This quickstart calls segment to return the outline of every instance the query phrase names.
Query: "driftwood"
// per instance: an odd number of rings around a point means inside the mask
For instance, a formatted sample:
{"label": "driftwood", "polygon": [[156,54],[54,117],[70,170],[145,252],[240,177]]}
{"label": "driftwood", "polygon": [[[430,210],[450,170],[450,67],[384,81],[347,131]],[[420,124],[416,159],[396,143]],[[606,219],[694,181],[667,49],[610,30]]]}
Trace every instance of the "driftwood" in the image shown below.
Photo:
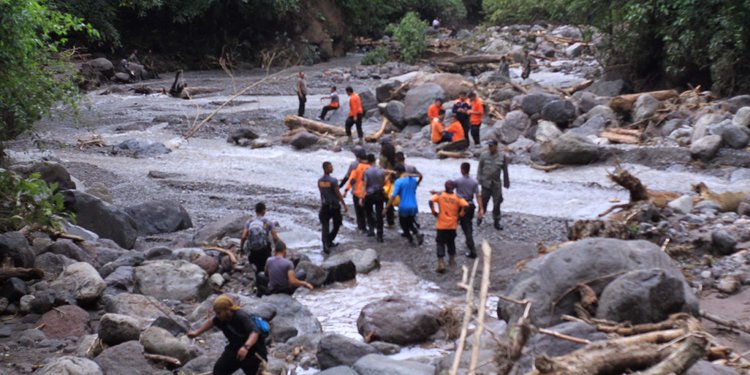
{"label": "driftwood", "polygon": [[182,365],[181,361],[176,358],[171,357],[163,355],[154,354],[148,353],[144,353],[144,358],[156,361],[165,363],[171,365],[175,367],[181,367]]}
{"label": "driftwood", "polygon": [[585,89],[589,87],[593,84],[593,80],[587,80],[585,81],[570,87],[561,90],[565,95],[570,96],[577,92]]}
{"label": "driftwood", "polygon": [[529,161],[529,166],[534,169],[540,170],[545,172],[549,172],[563,167],[561,164],[557,164],[557,163],[550,165],[541,165],[536,163],[532,161]]}
{"label": "driftwood", "polygon": [[238,263],[237,257],[234,253],[230,251],[217,246],[204,246],[203,249],[216,251],[224,254],[228,256],[232,265],[234,265]]}
{"label": "driftwood", "polygon": [[[474,282],[479,260],[475,258],[470,275],[464,265],[463,270],[462,282],[457,285],[466,291],[466,304],[462,326],[462,327],[458,341],[458,344],[449,375],[457,375],[462,355],[464,350],[466,337],[468,336],[468,327],[471,321],[474,306],[473,305]],[[467,274],[469,275],[467,279]]]}
{"label": "driftwood", "polygon": [[649,191],[643,183],[637,178],[621,167],[619,163],[616,163],[615,171],[609,173],[609,178],[616,183],[629,191],[630,195],[630,199],[629,203],[612,206],[607,210],[599,214],[599,217],[602,217],[617,209],[626,210],[630,209],[639,202],[648,201],[658,207],[664,207],[670,201],[678,198],[680,194],[673,192],[669,192]]}
{"label": "driftwood", "polygon": [[458,65],[483,64],[499,63],[505,55],[470,55],[466,56],[461,56],[445,59],[437,63],[448,63]]}
{"label": "driftwood", "polygon": [[169,90],[169,95],[178,98],[182,98],[182,94],[183,90],[187,87],[187,83],[185,81],[183,77],[183,70],[178,70],[175,75],[174,81]]}
{"label": "driftwood", "polygon": [[488,291],[490,282],[491,262],[492,249],[486,240],[481,243],[483,265],[481,285],[480,286],[480,300],[477,315],[477,327],[474,333],[475,340],[473,344],[469,370],[468,374],[471,375],[475,374],[477,367],[481,346],[481,336],[484,329],[484,322],[486,310],[486,304],[488,296]]}
{"label": "driftwood", "polygon": [[700,312],[700,316],[714,323],[750,334],[750,326],[743,324],[739,322],[725,319],[718,316],[701,310]]}
{"label": "driftwood", "polygon": [[545,329],[538,329],[538,332],[553,337],[580,344],[586,345],[591,343],[591,341],[567,335],[557,332]]}
{"label": "driftwood", "polygon": [[750,192],[727,192],[717,193],[710,190],[705,183],[701,182],[692,186],[693,191],[699,194],[701,200],[708,201],[712,201],[718,204],[721,212],[735,212],[741,203]]}
{"label": "driftwood", "polygon": [[681,374],[688,370],[695,362],[704,357],[707,351],[708,340],[704,337],[694,335],[690,335],[679,348],[658,364],[641,373],[644,375],[660,375]]}
{"label": "driftwood", "polygon": [[79,139],[77,140],[79,149],[82,150],[90,146],[104,147],[106,145],[105,144],[101,136],[102,135],[95,135],[88,139]]}
{"label": "driftwood", "polygon": [[648,94],[660,101],[678,97],[679,93],[675,90],[662,90],[656,91],[639,93],[622,95],[614,97],[610,100],[609,106],[616,112],[621,113],[628,113],[632,111],[634,104],[638,99],[642,95]]}
{"label": "driftwood", "polygon": [[365,141],[370,143],[377,142],[385,133],[388,126],[389,122],[388,120],[384,118],[378,131],[373,134],[369,135],[365,137]]}
{"label": "driftwood", "polygon": [[44,270],[37,268],[26,268],[8,267],[0,268],[0,281],[4,281],[8,279],[13,277],[25,280],[42,279],[44,276]]}
{"label": "driftwood", "polygon": [[449,158],[454,158],[459,159],[468,158],[472,156],[470,152],[462,151],[464,152],[452,151],[445,151],[441,150],[437,152],[437,154],[438,158],[442,159]]}
{"label": "driftwood", "polygon": [[404,96],[406,91],[408,91],[411,86],[411,82],[408,82],[404,83],[396,89],[391,92],[389,97],[387,98],[385,102],[387,102],[393,100],[399,100],[403,99]]}
{"label": "driftwood", "polygon": [[323,134],[329,134],[335,136],[345,136],[346,134],[345,129],[321,122],[294,115],[287,115],[284,120],[284,124],[291,130],[302,128]]}

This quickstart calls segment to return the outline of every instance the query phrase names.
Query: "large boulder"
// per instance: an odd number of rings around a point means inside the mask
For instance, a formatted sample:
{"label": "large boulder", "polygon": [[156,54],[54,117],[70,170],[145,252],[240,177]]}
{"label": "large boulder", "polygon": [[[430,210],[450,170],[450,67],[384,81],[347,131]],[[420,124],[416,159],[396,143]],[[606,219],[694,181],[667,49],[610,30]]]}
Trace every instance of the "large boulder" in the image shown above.
{"label": "large boulder", "polygon": [[170,310],[168,307],[153,297],[146,296],[139,294],[121,293],[113,296],[107,295],[102,300],[105,307],[105,311],[109,313],[125,315],[138,319],[140,327],[144,327],[160,317],[167,317]]}
{"label": "large boulder", "polygon": [[555,123],[548,121],[543,120],[538,122],[538,123],[534,137],[536,141],[542,143],[546,142],[550,142],[560,137],[563,133]]}
{"label": "large boulder", "polygon": [[320,369],[326,369],[342,365],[351,366],[360,358],[368,354],[378,353],[374,347],[356,340],[337,334],[330,334],[323,337],[318,344],[316,355]]}
{"label": "large boulder", "polygon": [[397,80],[392,80],[390,81],[386,81],[376,88],[376,100],[381,103],[386,101],[391,97],[393,92],[400,87],[402,83]]}
{"label": "large boulder", "polygon": [[522,111],[516,110],[507,113],[505,119],[501,121],[499,127],[495,126],[497,128],[496,135],[498,141],[504,144],[510,144],[516,141],[522,135],[526,132],[531,125],[531,122],[528,116]]}
{"label": "large boulder", "polygon": [[90,264],[82,262],[76,262],[66,267],[58,279],[51,283],[50,287],[54,292],[58,300],[63,300],[72,303],[77,303],[81,305],[89,305],[98,301],[106,288],[106,284],[99,274]]}
{"label": "large boulder", "polygon": [[423,342],[428,339],[439,330],[441,324],[438,317],[439,309],[434,305],[425,301],[411,301],[400,297],[392,296],[366,305],[362,309],[357,321],[357,327],[360,334],[372,341],[383,341],[401,345],[411,344]]}
{"label": "large boulder", "polygon": [[134,274],[135,290],[142,294],[160,299],[187,300],[202,300],[211,292],[207,282],[208,276],[205,271],[198,266],[183,260],[159,260],[157,261],[148,261],[139,266],[134,268]]}
{"label": "large boulder", "polygon": [[359,359],[354,365],[354,369],[361,375],[433,375],[435,371],[434,366],[414,361],[396,360],[380,354],[370,354]]}
{"label": "large boulder", "polygon": [[146,352],[176,358],[185,363],[193,358],[187,345],[175,337],[169,332],[163,328],[151,326],[141,333],[140,342],[143,346]]}
{"label": "large boulder", "polygon": [[732,148],[737,149],[742,149],[746,147],[750,141],[750,136],[748,132],[747,128],[741,128],[734,125],[730,125],[723,128],[721,134],[722,139],[722,143]]}
{"label": "large boulder", "polygon": [[76,185],[69,173],[62,164],[51,162],[45,162],[47,161],[23,166],[15,169],[26,177],[28,177],[33,173],[39,173],[41,179],[50,184],[57,184],[56,190],[76,189]]}
{"label": "large boulder", "polygon": [[35,325],[42,327],[41,330],[47,338],[54,339],[61,339],[69,337],[82,337],[90,332],[89,324],[91,320],[89,313],[76,305],[63,305],[42,315]]}
{"label": "large boulder", "polygon": [[746,128],[750,127],[750,107],[742,107],[737,111],[732,119],[732,123],[736,126],[742,128]]}
{"label": "large boulder", "polygon": [[724,120],[724,116],[716,113],[710,113],[702,116],[697,120],[693,127],[694,130],[692,135],[691,142],[694,143],[709,134],[709,129],[713,126],[720,123]]}
{"label": "large boulder", "polygon": [[385,118],[399,128],[403,128],[406,124],[404,117],[405,106],[401,101],[392,100],[387,103],[383,108],[381,112]]}
{"label": "large boulder", "polygon": [[207,244],[212,244],[220,240],[225,237],[239,238],[243,229],[244,225],[252,216],[248,215],[241,215],[243,216],[228,217],[206,225],[198,229],[193,237],[193,242],[198,245]]}
{"label": "large boulder", "polygon": [[276,313],[270,321],[271,331],[271,337],[274,342],[285,342],[292,337],[313,334],[322,333],[322,327],[317,319],[307,308],[292,297],[284,294],[276,294],[268,296],[264,296],[261,300],[264,304],[272,306]]}
{"label": "large boulder", "polygon": [[600,152],[599,147],[586,137],[568,131],[559,137],[547,142],[542,143],[539,148],[539,155],[540,159],[549,164],[570,164],[575,165],[591,163],[597,161],[600,157]]}
{"label": "large boulder", "polygon": [[333,254],[326,259],[321,266],[324,268],[331,268],[346,263],[350,261],[354,263],[357,273],[361,273],[366,274],[380,267],[378,253],[373,249],[366,249],[362,250],[358,249],[351,249],[342,252]]}
{"label": "large boulder", "polygon": [[351,280],[356,278],[357,271],[356,266],[350,259],[348,261],[331,266],[325,269],[327,275],[324,284],[330,284],[336,282],[343,282]]}
{"label": "large boulder", "polygon": [[193,225],[189,214],[179,202],[170,200],[163,200],[161,201],[152,201],[127,207],[124,211],[132,217],[135,222],[139,235],[149,235],[163,233],[169,233],[189,228]]}
{"label": "large boulder", "polygon": [[407,125],[423,125],[428,123],[427,112],[428,107],[438,98],[445,99],[445,92],[442,87],[434,83],[427,83],[412,88],[407,92],[404,103],[404,120]]}
{"label": "large boulder", "polygon": [[303,149],[315,145],[320,139],[320,137],[307,131],[302,130],[296,133],[290,138],[289,143],[291,145],[296,149]]}
{"label": "large boulder", "polygon": [[35,372],[33,374],[42,375],[103,375],[103,372],[97,363],[85,358],[70,356],[62,356],[64,357],[55,358],[43,367]]}
{"label": "large boulder", "polygon": [[[469,92],[474,89],[474,85],[459,74],[447,73],[438,73],[426,75],[423,81],[426,83],[434,83],[441,87],[444,93],[446,101],[458,97],[461,92]],[[419,77],[416,81],[420,81]]]}
{"label": "large boulder", "polygon": [[108,313],[102,316],[99,323],[98,332],[98,336],[106,345],[113,346],[128,341],[139,339],[141,331],[139,322],[136,318],[124,315]]}
{"label": "large boulder", "polygon": [[543,119],[559,124],[566,124],[572,121],[576,118],[576,107],[572,102],[565,100],[553,100],[546,103],[542,109],[541,113]]}
{"label": "large boulder", "polygon": [[101,237],[110,239],[114,241],[120,246],[126,249],[131,249],[134,245],[138,235],[137,224],[126,212],[92,195],[74,190],[67,190],[62,192],[64,196],[65,206],[66,208],[76,214],[77,225],[94,232]]}
{"label": "large boulder", "polygon": [[644,270],[635,270],[620,276],[607,285],[600,296],[596,316],[600,318],[618,322],[629,322],[633,324],[652,323],[660,322],[667,319],[671,313],[686,312],[697,314],[698,310],[697,298],[689,290],[684,278],[680,275],[671,274],[663,269],[656,268]]}
{"label": "large boulder", "polygon": [[734,368],[712,363],[708,361],[704,360],[699,360],[684,373],[684,375],[740,375]]}
{"label": "large boulder", "polygon": [[645,94],[639,96],[635,103],[633,113],[634,121],[640,121],[651,118],[656,112],[660,106],[660,101],[652,96],[653,95]]}
{"label": "large boulder", "polygon": [[88,252],[74,242],[68,239],[58,239],[45,249],[45,253],[61,255],[79,262],[83,262],[88,263],[95,267],[99,266],[99,262],[95,258],[94,254]]}
{"label": "large boulder", "polygon": [[26,238],[21,232],[7,232],[0,235],[0,260],[7,258],[11,261],[13,266],[25,268],[33,268],[35,260],[35,255]]}
{"label": "large boulder", "polygon": [[365,90],[358,93],[360,95],[361,103],[363,108],[364,114],[371,110],[377,108],[378,102],[374,93],[369,90]]}
{"label": "large boulder", "polygon": [[107,277],[116,270],[121,267],[134,267],[139,265],[145,261],[145,257],[143,253],[136,251],[131,251],[119,257],[115,260],[107,263],[104,266],[100,267],[99,272],[102,277]]}
{"label": "large boulder", "polygon": [[718,153],[722,145],[722,137],[719,135],[707,135],[694,142],[690,147],[690,152],[693,159],[699,160],[707,162],[714,158]]}
{"label": "large boulder", "polygon": [[93,360],[104,370],[105,375],[121,375],[144,374],[171,374],[171,372],[165,371],[158,371],[150,365],[143,355],[144,349],[142,345],[136,341],[129,341],[106,349]]}
{"label": "large boulder", "polygon": [[316,287],[322,286],[327,279],[327,272],[324,268],[309,261],[300,261],[295,268],[295,272],[305,271],[304,272],[306,276],[305,281],[311,284]]}
{"label": "large boulder", "polygon": [[[580,301],[576,293],[568,293],[580,283],[586,283],[599,295],[609,283],[617,277],[631,271],[658,268],[663,270],[670,276],[683,280],[682,290],[687,301],[695,301],[695,297],[678,269],[673,263],[670,257],[660,250],[658,246],[650,242],[641,240],[629,241],[605,238],[588,238],[562,247],[554,252],[533,260],[527,264],[522,272],[513,277],[504,295],[512,298],[533,300],[531,315],[532,322],[538,326],[545,327],[558,323],[562,314],[574,314],[574,304]],[[507,321],[516,322],[523,312],[523,307],[501,302],[498,306],[498,315]]]}
{"label": "large boulder", "polygon": [[44,280],[49,281],[55,280],[63,271],[67,265],[74,263],[74,261],[64,256],[50,253],[44,253],[36,257],[34,264],[34,268],[42,269],[44,273]]}
{"label": "large boulder", "polygon": [[535,93],[524,96],[520,100],[520,107],[527,115],[532,116],[536,114],[541,113],[546,104],[559,99],[560,98],[552,94],[540,93]]}

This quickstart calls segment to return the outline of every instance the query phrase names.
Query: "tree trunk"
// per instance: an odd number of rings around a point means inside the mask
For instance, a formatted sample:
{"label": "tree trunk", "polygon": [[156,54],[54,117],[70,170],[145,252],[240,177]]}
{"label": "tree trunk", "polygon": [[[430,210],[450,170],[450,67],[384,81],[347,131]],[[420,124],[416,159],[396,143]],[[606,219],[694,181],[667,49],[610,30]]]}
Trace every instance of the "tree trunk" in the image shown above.
{"label": "tree trunk", "polygon": [[9,267],[0,268],[0,281],[4,281],[10,278],[15,277],[23,280],[42,279],[44,276],[44,272],[42,269],[34,268],[23,268]]}
{"label": "tree trunk", "polygon": [[343,128],[338,127],[321,122],[294,115],[287,115],[284,120],[284,124],[291,130],[303,128],[322,134],[329,134],[335,136],[345,136],[346,134]]}
{"label": "tree trunk", "polygon": [[671,98],[678,97],[679,93],[675,90],[663,90],[659,91],[645,92],[640,93],[630,94],[613,97],[610,101],[609,105],[615,112],[622,113],[628,113],[632,111],[635,103],[641,95],[648,94],[660,101],[666,100]]}

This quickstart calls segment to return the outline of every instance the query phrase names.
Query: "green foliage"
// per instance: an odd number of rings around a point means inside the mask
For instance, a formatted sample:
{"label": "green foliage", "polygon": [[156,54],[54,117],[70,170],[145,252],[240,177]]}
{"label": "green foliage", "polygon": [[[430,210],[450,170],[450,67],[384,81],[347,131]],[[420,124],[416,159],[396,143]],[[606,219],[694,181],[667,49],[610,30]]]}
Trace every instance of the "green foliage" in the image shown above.
{"label": "green foliage", "polygon": [[40,225],[59,229],[60,225],[61,215],[64,211],[64,203],[63,196],[55,192],[56,184],[48,185],[36,172],[28,178],[23,178],[14,173],[0,168],[0,232],[17,230],[27,225]]}
{"label": "green foliage", "polygon": [[[721,95],[750,91],[750,47],[750,28],[747,21],[750,17],[750,0],[629,0],[616,2],[603,0],[540,0],[533,2],[525,0],[484,0],[483,7],[490,21],[496,23],[525,22],[542,19],[554,22],[589,24],[595,26],[607,34],[608,38],[604,47],[604,62],[608,64],[629,64],[636,80],[666,81],[675,84],[691,84],[711,83],[713,91]],[[711,77],[707,82],[701,82],[702,77]]]}
{"label": "green foliage", "polygon": [[387,47],[380,46],[368,52],[365,56],[361,61],[361,65],[378,65],[383,64],[387,62],[389,58],[389,52]]}
{"label": "green foliage", "polygon": [[77,89],[73,82],[73,74],[72,65],[66,62],[70,52],[63,51],[62,47],[66,41],[65,37],[70,30],[89,30],[93,36],[93,31],[79,20],[67,14],[52,10],[44,6],[43,2],[36,0],[0,0],[0,142],[16,136],[30,127],[36,120],[49,113],[51,106],[59,100],[73,105]]}
{"label": "green foliage", "polygon": [[428,23],[420,19],[418,14],[414,12],[408,12],[402,19],[400,23],[393,29],[393,35],[398,41],[402,61],[411,64],[415,62],[422,55],[426,48],[425,37],[424,33]]}
{"label": "green foliage", "polygon": [[443,20],[443,24],[464,20],[467,15],[467,10],[462,0],[404,0],[382,1],[360,0],[340,0],[336,2],[341,5],[353,35],[363,35],[375,37],[381,37],[387,25],[399,21],[406,12],[411,11],[418,13],[426,19],[431,19],[437,16]]}

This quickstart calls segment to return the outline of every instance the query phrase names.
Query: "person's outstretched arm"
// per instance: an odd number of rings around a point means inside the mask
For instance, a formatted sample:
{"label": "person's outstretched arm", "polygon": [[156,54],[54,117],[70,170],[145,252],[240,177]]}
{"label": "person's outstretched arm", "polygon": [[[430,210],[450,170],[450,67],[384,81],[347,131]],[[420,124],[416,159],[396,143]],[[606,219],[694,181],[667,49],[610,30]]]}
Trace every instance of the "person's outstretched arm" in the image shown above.
{"label": "person's outstretched arm", "polygon": [[195,331],[190,331],[187,333],[187,337],[190,338],[194,338],[209,330],[214,327],[213,319],[209,319],[199,328]]}

